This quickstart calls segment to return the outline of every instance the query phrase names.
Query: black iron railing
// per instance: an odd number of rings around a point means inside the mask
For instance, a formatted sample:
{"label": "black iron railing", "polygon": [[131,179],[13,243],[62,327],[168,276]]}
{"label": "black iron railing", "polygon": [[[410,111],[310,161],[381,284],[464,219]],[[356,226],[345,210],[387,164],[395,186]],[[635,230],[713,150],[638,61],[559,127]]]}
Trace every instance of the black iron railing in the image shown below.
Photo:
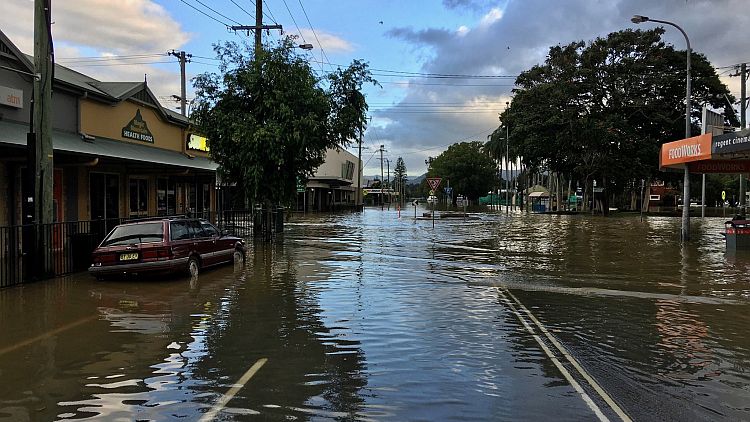
{"label": "black iron railing", "polygon": [[[139,220],[132,218],[115,218],[110,219],[61,222],[39,225],[21,225],[0,227],[0,288],[19,284],[35,279],[44,279],[86,270],[91,262],[91,253],[114,227],[124,222]],[[213,223],[221,230],[238,237],[250,237],[253,232],[253,214],[251,210],[226,210],[221,212],[201,212],[185,216],[205,219]]]}

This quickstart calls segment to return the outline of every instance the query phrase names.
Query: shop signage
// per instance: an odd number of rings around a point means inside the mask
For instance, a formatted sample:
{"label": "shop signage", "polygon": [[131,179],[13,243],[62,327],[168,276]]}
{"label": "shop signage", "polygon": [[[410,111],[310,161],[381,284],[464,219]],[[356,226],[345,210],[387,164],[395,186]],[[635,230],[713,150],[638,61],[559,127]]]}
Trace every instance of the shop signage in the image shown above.
{"label": "shop signage", "polygon": [[717,154],[732,153],[750,151],[750,129],[745,129],[745,130],[714,136],[712,142],[712,153]]}
{"label": "shop signage", "polygon": [[711,159],[712,139],[712,134],[706,134],[677,141],[666,143],[661,146],[660,163],[660,167],[696,161]]}
{"label": "shop signage", "polygon": [[701,161],[688,164],[690,172],[702,174],[707,173],[722,173],[726,174],[739,173],[750,173],[750,160],[711,160],[709,161]]}
{"label": "shop signage", "polygon": [[187,142],[187,149],[190,150],[209,152],[209,150],[207,138],[194,134],[189,134]]}
{"label": "shop signage", "polygon": [[147,142],[154,143],[154,138],[147,126],[147,124],[141,115],[140,109],[138,109],[134,117],[126,126],[122,128],[122,137]]}
{"label": "shop signage", "polygon": [[23,108],[23,91],[21,90],[3,86],[0,86],[0,104],[16,108]]}

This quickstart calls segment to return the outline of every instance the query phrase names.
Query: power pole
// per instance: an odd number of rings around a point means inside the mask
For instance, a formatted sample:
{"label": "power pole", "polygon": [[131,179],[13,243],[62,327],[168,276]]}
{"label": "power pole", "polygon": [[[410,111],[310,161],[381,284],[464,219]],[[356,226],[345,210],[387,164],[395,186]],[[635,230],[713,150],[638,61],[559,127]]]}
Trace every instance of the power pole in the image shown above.
{"label": "power pole", "polygon": [[380,192],[381,210],[382,211],[384,207],[383,196],[384,179],[383,168],[383,159],[384,145],[381,145],[379,150],[380,152],[381,175]]}
{"label": "power pole", "polygon": [[361,202],[361,196],[362,192],[361,188],[362,170],[362,160],[361,156],[362,148],[362,141],[363,131],[361,128],[360,130],[358,146],[358,160],[357,191],[355,197],[355,208],[359,209]]}
{"label": "power pole", "polygon": [[390,209],[390,205],[392,197],[391,198],[390,189],[390,166],[389,168],[390,162],[388,158],[386,158],[387,172],[387,180],[386,185],[389,190],[389,198],[388,209]]}
{"label": "power pole", "polygon": [[181,110],[181,114],[186,117],[186,63],[191,61],[192,54],[188,54],[184,51],[178,51],[172,50],[167,54],[174,56],[179,60],[181,75],[181,92],[180,96]]}
{"label": "power pole", "polygon": [[[740,123],[741,129],[746,129],[746,123],[747,101],[746,91],[747,69],[747,63],[741,63],[740,66],[739,73],[731,76],[740,76],[741,87],[740,110]],[[745,179],[746,175],[741,173],[739,179],[739,198],[740,214],[744,216],[745,215],[746,201],[746,192]]]}
{"label": "power pole", "polygon": [[237,31],[248,31],[246,32],[254,31],[255,45],[255,51],[256,57],[262,47],[262,30],[276,29],[281,30],[283,29],[281,25],[263,25],[262,19],[263,15],[262,7],[263,1],[261,0],[255,0],[256,8],[256,20],[255,25],[251,26],[244,25],[230,26],[230,29]]}
{"label": "power pole", "polygon": [[29,169],[34,165],[33,181],[32,188],[28,195],[34,203],[33,219],[36,229],[36,247],[35,256],[41,258],[43,264],[40,269],[38,260],[35,268],[44,272],[48,272],[47,264],[50,260],[45,258],[51,250],[52,245],[48,244],[48,236],[44,236],[45,226],[54,222],[53,207],[53,146],[51,134],[51,101],[53,77],[53,53],[51,29],[51,0],[35,0],[34,11],[34,62],[36,77],[34,82],[32,127],[33,133],[34,145],[28,145],[27,148],[34,148],[35,164],[29,163]]}

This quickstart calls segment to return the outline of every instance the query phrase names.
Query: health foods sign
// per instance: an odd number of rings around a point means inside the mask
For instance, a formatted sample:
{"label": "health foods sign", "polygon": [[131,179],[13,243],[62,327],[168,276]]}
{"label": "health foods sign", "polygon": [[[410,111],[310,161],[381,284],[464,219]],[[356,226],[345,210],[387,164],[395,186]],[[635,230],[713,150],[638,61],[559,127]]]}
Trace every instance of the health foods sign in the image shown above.
{"label": "health foods sign", "polygon": [[138,109],[134,117],[126,126],[122,128],[122,137],[151,143],[154,143],[154,138],[147,126],[147,124],[141,115],[140,109]]}

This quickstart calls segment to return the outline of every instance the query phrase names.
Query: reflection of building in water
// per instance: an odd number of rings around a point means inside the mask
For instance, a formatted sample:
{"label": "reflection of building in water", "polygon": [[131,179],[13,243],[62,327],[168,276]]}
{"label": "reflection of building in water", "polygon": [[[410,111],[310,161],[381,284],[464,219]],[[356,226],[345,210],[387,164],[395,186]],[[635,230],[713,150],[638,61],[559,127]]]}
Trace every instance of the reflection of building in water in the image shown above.
{"label": "reflection of building in water", "polygon": [[[694,379],[696,373],[700,371],[707,371],[702,376],[709,376],[714,372],[709,369],[714,363],[714,355],[705,343],[709,336],[708,328],[697,316],[688,310],[686,305],[669,300],[656,299],[655,327],[660,338],[656,345],[671,356],[662,356],[663,364],[659,369],[664,370],[663,374],[675,378],[680,378],[682,374],[687,378]],[[659,352],[656,357],[661,356],[663,352]]]}

